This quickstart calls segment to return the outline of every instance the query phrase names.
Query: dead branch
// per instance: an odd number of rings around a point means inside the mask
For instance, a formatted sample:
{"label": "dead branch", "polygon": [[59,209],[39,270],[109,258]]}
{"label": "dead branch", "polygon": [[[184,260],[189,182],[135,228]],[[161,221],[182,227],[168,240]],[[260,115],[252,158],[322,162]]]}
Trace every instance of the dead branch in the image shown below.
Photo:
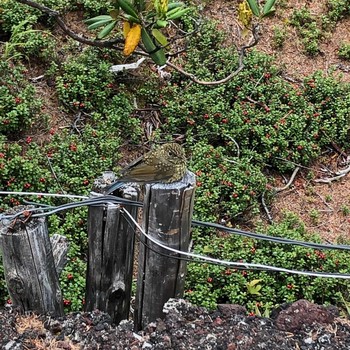
{"label": "dead branch", "polygon": [[330,183],[334,181],[336,181],[340,179],[346,175],[350,172],[350,165],[349,167],[340,171],[336,172],[334,177],[328,178],[324,178],[312,180],[315,182],[318,183]]}
{"label": "dead branch", "polygon": [[268,220],[270,224],[273,224],[273,218],[266,204],[265,199],[265,190],[261,196],[261,203],[266,214]]}
{"label": "dead branch", "polygon": [[247,49],[251,48],[257,44],[259,40],[259,25],[253,25],[252,32],[253,36],[252,40],[249,44],[244,46],[238,50],[239,55],[238,62],[238,68],[226,77],[220,80],[214,81],[204,81],[197,78],[194,74],[187,72],[181,68],[169,62],[165,63],[170,67],[187,77],[194,82],[201,85],[205,85],[210,86],[219,85],[227,82],[233,78],[234,76],[238,75],[239,72],[243,70],[244,66],[244,58],[246,54]]}
{"label": "dead branch", "polygon": [[323,211],[329,212],[333,212],[334,210],[326,201],[319,193],[316,193],[316,194],[327,208],[329,209]]}
{"label": "dead branch", "polygon": [[285,186],[281,187],[274,188],[275,192],[277,192],[277,193],[285,190],[289,188],[293,182],[295,178],[295,177],[299,171],[300,169],[299,165],[298,167],[295,168],[291,176],[289,181],[288,182]]}
{"label": "dead branch", "polygon": [[84,44],[103,48],[104,47],[112,47],[116,48],[115,44],[124,42],[120,39],[106,40],[102,41],[94,40],[86,38],[76,33],[70,29],[62,18],[59,12],[45,6],[37,3],[31,0],[15,0],[18,2],[29,6],[37,9],[55,19],[57,23],[64,32],[69,36],[75,40]]}

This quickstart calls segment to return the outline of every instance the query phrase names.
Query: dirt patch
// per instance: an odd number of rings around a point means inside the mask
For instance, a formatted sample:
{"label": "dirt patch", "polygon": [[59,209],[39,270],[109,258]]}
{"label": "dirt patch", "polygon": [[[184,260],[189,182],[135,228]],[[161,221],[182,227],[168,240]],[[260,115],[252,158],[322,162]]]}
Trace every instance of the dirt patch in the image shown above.
{"label": "dirt patch", "polygon": [[[315,182],[321,179],[328,181],[330,177],[320,170],[325,165],[320,162],[310,170],[302,170],[293,183],[290,188],[277,194],[273,201],[271,211],[272,216],[277,222],[281,220],[286,212],[291,212],[297,214],[305,224],[306,228],[309,232],[318,232],[327,243],[339,242],[344,243],[349,242],[350,236],[350,182],[348,174],[338,180],[332,181],[328,183],[321,183]],[[285,184],[286,179],[279,178],[280,182]],[[315,174],[310,179],[310,173]]]}
{"label": "dirt patch", "polygon": [[130,349],[134,350],[143,349],[175,349],[179,350],[192,349],[220,349],[235,350],[268,349],[273,350],[282,349],[286,350],[305,349],[335,349],[344,350],[349,348],[350,336],[350,324],[348,320],[337,317],[337,310],[316,305],[302,300],[275,311],[271,318],[265,318],[253,316],[246,316],[246,310],[240,306],[234,305],[221,305],[217,310],[209,311],[203,308],[194,306],[182,300],[173,300],[165,305],[165,318],[151,323],[141,332],[133,332],[133,325],[131,321],[124,321],[116,328],[108,315],[98,311],[87,313],[81,312],[73,313],[60,318],[54,318],[46,316],[20,315],[10,308],[6,310],[0,310],[0,341],[2,348],[10,350],[19,349],[65,349],[69,350],[82,349],[112,349],[123,350]]}

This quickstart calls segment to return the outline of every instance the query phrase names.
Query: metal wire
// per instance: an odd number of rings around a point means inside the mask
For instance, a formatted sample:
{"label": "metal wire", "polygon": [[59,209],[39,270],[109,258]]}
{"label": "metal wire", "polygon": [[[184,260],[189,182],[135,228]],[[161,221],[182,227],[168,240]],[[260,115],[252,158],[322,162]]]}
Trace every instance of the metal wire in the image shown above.
{"label": "metal wire", "polygon": [[345,250],[350,251],[350,245],[345,245],[325,244],[308,242],[291,239],[279,237],[275,237],[259,233],[254,233],[237,229],[227,227],[219,224],[213,223],[204,222],[196,220],[192,220],[192,223],[194,226],[215,228],[229,233],[232,233],[251,238],[259,240],[263,240],[272,242],[276,243],[296,245],[314,249],[322,249],[320,250],[326,249]]}
{"label": "metal wire", "polygon": [[[32,217],[40,217],[50,215],[60,211],[86,205],[96,205],[109,203],[134,205],[135,206],[142,207],[142,203],[137,201],[133,201],[114,196],[100,196],[92,198],[85,196],[81,196],[57,194],[40,193],[32,192],[12,192],[0,191],[0,194],[10,194],[44,196],[61,197],[83,199],[83,201],[70,203],[55,207],[47,207],[46,210],[49,208],[53,210],[45,212],[43,207],[31,209],[31,211],[39,211]],[[285,238],[279,237],[275,237],[259,233],[255,233],[238,229],[231,228],[215,223],[210,223],[196,220],[192,220],[193,226],[213,228],[232,234],[235,234],[259,240],[263,240],[281,244],[289,244],[301,246],[308,248],[321,250],[326,249],[343,250],[350,251],[350,245],[343,245],[327,244],[308,242]],[[14,219],[22,215],[24,211],[18,213],[6,215],[4,214],[0,215],[0,219]]]}
{"label": "metal wire", "polygon": [[122,210],[129,218],[140,231],[143,236],[153,243],[162,248],[168,251],[193,259],[197,262],[201,261],[202,262],[211,263],[228,267],[239,268],[243,268],[249,270],[260,270],[274,272],[282,272],[292,274],[311,276],[316,277],[331,278],[335,278],[350,279],[350,274],[332,273],[321,272],[305,271],[296,270],[261,264],[254,263],[238,262],[234,262],[213,258],[206,256],[198,254],[187,252],[181,251],[167,246],[157,240],[146,233],[128,211],[124,207]]}

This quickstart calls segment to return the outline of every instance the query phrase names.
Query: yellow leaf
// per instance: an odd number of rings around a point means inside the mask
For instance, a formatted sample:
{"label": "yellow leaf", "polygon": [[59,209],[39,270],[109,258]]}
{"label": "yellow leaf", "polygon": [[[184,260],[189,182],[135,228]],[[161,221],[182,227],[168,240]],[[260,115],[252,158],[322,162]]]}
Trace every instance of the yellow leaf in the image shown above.
{"label": "yellow leaf", "polygon": [[129,56],[136,48],[140,40],[141,36],[141,26],[138,24],[134,24],[130,29],[126,37],[123,53],[125,56]]}
{"label": "yellow leaf", "polygon": [[126,21],[124,21],[123,24],[123,33],[124,39],[126,39],[128,34],[130,30],[130,22]]}

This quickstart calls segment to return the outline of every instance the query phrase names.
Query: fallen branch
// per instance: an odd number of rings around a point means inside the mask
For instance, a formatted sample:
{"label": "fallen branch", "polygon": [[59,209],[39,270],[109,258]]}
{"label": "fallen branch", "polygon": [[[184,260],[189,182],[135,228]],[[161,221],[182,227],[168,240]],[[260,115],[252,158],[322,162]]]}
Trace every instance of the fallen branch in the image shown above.
{"label": "fallen branch", "polygon": [[265,191],[263,194],[262,192],[261,198],[261,202],[264,210],[267,216],[267,218],[270,224],[273,224],[273,220],[272,215],[271,215],[269,210],[266,204],[264,196],[265,195]]}
{"label": "fallen branch", "polygon": [[285,186],[281,187],[274,188],[274,191],[278,193],[279,192],[283,191],[289,188],[292,184],[295,178],[295,177],[299,171],[300,169],[299,165],[298,167],[295,168],[288,182]]}
{"label": "fallen branch", "polygon": [[253,38],[251,42],[247,45],[243,46],[239,51],[238,66],[236,70],[231,73],[226,77],[220,80],[214,81],[206,81],[198,79],[194,74],[187,72],[181,68],[169,62],[165,63],[170,67],[187,77],[194,82],[201,85],[205,85],[210,86],[219,85],[227,82],[233,78],[234,76],[238,75],[239,72],[243,70],[244,66],[243,60],[246,54],[247,49],[251,48],[257,44],[259,40],[259,25],[254,25],[252,29]]}
{"label": "fallen branch", "polygon": [[123,43],[123,40],[119,39],[100,41],[89,39],[81,36],[70,29],[62,18],[59,12],[45,6],[37,3],[31,0],[15,0],[18,2],[29,6],[37,9],[44,13],[45,13],[51,17],[55,18],[56,22],[65,33],[72,38],[77,41],[91,46],[102,47],[114,47],[116,43]]}
{"label": "fallen branch", "polygon": [[336,181],[340,179],[346,175],[350,172],[350,166],[347,168],[342,170],[335,173],[336,176],[329,178],[324,178],[313,180],[314,182],[319,183],[330,183],[334,181]]}

